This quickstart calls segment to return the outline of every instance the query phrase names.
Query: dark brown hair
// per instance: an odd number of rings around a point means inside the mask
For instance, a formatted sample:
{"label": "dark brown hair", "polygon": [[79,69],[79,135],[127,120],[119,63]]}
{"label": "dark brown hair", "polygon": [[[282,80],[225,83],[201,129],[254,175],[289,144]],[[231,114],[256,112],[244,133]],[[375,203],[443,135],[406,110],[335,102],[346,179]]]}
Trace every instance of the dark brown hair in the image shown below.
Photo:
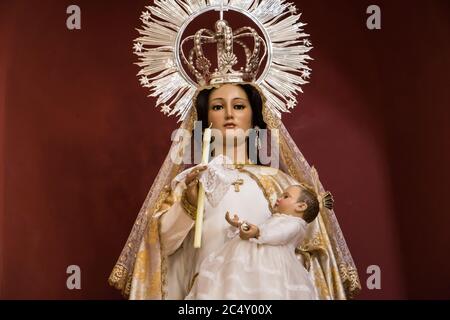
{"label": "dark brown hair", "polygon": [[304,186],[298,185],[301,191],[298,200],[298,202],[305,202],[307,206],[307,208],[304,212],[303,218],[307,223],[311,223],[318,215],[319,211],[319,203],[317,197],[313,191],[308,188]]}

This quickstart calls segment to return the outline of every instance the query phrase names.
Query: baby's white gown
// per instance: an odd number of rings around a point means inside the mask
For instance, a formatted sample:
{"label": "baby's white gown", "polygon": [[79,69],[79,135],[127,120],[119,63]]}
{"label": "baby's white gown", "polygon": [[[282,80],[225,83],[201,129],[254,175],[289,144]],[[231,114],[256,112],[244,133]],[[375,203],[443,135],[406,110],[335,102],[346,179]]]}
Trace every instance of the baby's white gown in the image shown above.
{"label": "baby's white gown", "polygon": [[283,214],[274,214],[259,226],[261,236],[257,239],[243,240],[234,232],[234,238],[223,245],[222,248],[211,254],[202,262],[199,273],[189,294],[185,299],[243,299],[247,300],[258,299],[268,300],[275,299],[291,299],[306,300],[317,299],[317,294],[310,275],[295,255],[295,249],[304,237],[306,227],[306,223],[303,219]]}

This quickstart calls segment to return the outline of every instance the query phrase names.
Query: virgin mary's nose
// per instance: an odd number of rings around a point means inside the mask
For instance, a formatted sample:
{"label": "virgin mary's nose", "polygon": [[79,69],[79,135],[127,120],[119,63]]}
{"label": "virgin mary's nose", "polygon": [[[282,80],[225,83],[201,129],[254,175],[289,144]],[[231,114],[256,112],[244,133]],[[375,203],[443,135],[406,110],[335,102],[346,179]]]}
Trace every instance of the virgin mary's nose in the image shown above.
{"label": "virgin mary's nose", "polygon": [[233,119],[233,110],[232,106],[228,105],[225,108],[225,118],[226,120]]}

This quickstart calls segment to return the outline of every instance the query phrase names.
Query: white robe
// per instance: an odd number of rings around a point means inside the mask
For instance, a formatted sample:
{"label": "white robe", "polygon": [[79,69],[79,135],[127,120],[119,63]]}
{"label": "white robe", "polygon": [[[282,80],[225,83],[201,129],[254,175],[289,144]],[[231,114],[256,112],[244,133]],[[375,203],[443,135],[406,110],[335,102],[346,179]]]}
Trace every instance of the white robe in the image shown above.
{"label": "white robe", "polygon": [[205,208],[201,249],[193,249],[194,227],[194,222],[185,212],[178,201],[160,218],[160,235],[163,246],[163,254],[168,255],[167,294],[167,299],[185,299],[193,283],[194,277],[198,272],[201,264],[204,259],[218,250],[230,239],[227,235],[230,230],[230,226],[225,219],[226,212],[239,215],[240,219],[248,221],[254,224],[260,224],[268,219],[271,215],[269,204],[257,182],[245,172],[239,172],[239,178],[244,180],[239,192],[235,192],[234,186],[230,186],[228,191],[215,208],[205,199]]}
{"label": "white robe", "polygon": [[[242,192],[234,192],[234,187],[205,189],[222,191],[213,194],[224,194],[224,197],[211,197],[212,192],[209,193],[209,199],[206,203],[205,222],[201,249],[193,249],[193,230],[194,222],[179,203],[186,186],[184,180],[176,180],[176,187],[167,185],[158,205],[158,211],[152,215],[138,249],[132,271],[121,264],[117,264],[110,279],[118,287],[130,291],[130,299],[184,299],[188,294],[202,261],[212,253],[217,252],[228,240],[226,236],[228,227],[224,217],[226,211],[238,214],[241,218],[257,224],[267,219],[271,214],[272,207],[285,188],[300,183],[292,177],[280,170],[264,166],[249,165],[225,175],[235,180],[238,170],[245,182],[240,188]],[[338,264],[332,245],[327,233],[327,226],[323,223],[328,222],[333,229],[334,237],[341,235],[336,221],[328,220],[335,217],[331,215],[325,222],[321,216],[307,226],[305,239],[296,249],[296,255],[302,265],[308,267],[308,272],[313,279],[315,287],[318,291],[320,299],[346,299],[348,292],[357,292],[359,287],[359,279],[350,259],[346,265]],[[342,241],[337,245],[348,253],[344,240],[340,237],[335,241]],[[132,238],[128,244],[131,249],[134,243]],[[129,258],[125,255],[120,258],[127,262]],[[216,179],[210,179],[213,186]],[[208,171],[211,164],[213,160],[208,165]],[[132,277],[127,276],[132,272]],[[128,249],[125,253],[130,254]]]}
{"label": "white robe", "polygon": [[276,213],[263,223],[259,225],[260,235],[257,239],[243,240],[237,235],[216,252],[209,255],[201,264],[198,275],[190,292],[186,299],[195,300],[205,299],[212,300],[223,299],[244,300],[272,300],[276,299],[291,300],[314,300],[318,298],[312,279],[295,254],[295,250],[305,235],[306,223],[302,218]]}

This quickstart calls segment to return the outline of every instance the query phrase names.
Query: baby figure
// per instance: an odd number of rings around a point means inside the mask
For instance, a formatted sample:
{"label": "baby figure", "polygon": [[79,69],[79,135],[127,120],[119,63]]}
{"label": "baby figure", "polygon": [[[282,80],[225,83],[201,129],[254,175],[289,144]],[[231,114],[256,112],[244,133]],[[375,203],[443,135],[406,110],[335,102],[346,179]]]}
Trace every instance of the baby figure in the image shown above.
{"label": "baby figure", "polygon": [[[206,258],[201,265],[199,273],[186,299],[244,299],[248,300],[255,299],[265,300],[284,299],[310,300],[318,298],[317,293],[311,277],[308,272],[295,254],[296,247],[301,243],[305,236],[307,224],[313,221],[319,213],[319,199],[313,190],[304,184],[288,186],[276,202],[273,215],[259,226],[240,221],[236,214],[232,219],[227,211],[225,218],[235,228],[237,236],[225,243],[223,247]],[[332,202],[331,194],[327,194],[326,207],[331,208]]]}

